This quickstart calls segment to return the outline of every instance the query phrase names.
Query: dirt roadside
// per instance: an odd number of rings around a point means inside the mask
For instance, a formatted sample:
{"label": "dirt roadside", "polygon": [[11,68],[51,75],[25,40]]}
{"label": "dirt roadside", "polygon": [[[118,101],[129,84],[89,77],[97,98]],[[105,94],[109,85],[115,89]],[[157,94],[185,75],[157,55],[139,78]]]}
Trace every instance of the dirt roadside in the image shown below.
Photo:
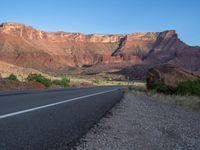
{"label": "dirt roadside", "polygon": [[186,150],[195,149],[200,149],[200,111],[196,111],[182,107],[178,107],[172,104],[168,104],[153,100],[146,95],[142,94],[131,93],[127,93],[122,101],[113,108],[108,115],[101,120],[95,127],[91,129],[85,137],[81,139],[79,145],[74,149],[81,150],[135,150],[133,149],[153,150],[162,149],[166,150],[177,149],[188,149]]}

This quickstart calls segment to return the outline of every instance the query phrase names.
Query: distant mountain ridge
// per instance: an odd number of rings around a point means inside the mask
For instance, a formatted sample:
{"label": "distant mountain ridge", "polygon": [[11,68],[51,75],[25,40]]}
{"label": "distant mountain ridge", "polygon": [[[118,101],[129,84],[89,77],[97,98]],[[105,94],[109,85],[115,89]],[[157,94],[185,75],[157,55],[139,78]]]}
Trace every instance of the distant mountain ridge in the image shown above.
{"label": "distant mountain ridge", "polygon": [[200,71],[200,48],[189,46],[180,40],[175,30],[170,30],[162,32],[141,32],[129,34],[105,35],[107,34],[93,34],[87,35],[80,33],[58,32],[46,32],[38,30],[20,23],[4,23],[0,25],[0,60],[8,63],[27,68],[31,68],[45,72],[67,73],[69,68],[73,67],[74,68],[89,69],[84,67],[89,65],[90,69],[94,68],[98,70],[98,65],[100,71],[109,71],[112,69],[119,69],[117,70],[132,68],[136,65],[142,65],[149,66],[165,63],[172,63],[194,71]]}

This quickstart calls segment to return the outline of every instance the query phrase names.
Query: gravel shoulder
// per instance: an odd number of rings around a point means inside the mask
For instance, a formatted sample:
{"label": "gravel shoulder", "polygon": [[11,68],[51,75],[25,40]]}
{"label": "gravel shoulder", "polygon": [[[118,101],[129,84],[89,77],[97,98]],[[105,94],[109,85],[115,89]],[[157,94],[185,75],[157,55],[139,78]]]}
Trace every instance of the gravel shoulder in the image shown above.
{"label": "gravel shoulder", "polygon": [[161,102],[153,100],[145,95],[142,94],[126,93],[122,101],[114,107],[106,117],[102,118],[98,124],[88,132],[86,136],[81,139],[79,145],[74,149],[81,150],[131,150],[136,149],[151,150],[164,149],[168,150],[175,149],[195,150],[200,149],[200,111],[195,111],[176,106],[169,104],[165,104]]}

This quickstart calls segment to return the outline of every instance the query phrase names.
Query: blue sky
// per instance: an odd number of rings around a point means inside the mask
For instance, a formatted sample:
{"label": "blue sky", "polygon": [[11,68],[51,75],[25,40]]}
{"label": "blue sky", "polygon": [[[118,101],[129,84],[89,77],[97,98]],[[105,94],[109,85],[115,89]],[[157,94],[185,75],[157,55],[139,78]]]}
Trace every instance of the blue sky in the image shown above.
{"label": "blue sky", "polygon": [[20,22],[45,31],[57,31],[76,32],[80,32],[88,34],[93,33],[110,33],[110,34],[139,32],[154,31],[160,31],[172,29],[177,30],[180,38],[189,45],[200,45],[200,0],[97,0],[28,0],[2,0],[0,6],[0,22]]}

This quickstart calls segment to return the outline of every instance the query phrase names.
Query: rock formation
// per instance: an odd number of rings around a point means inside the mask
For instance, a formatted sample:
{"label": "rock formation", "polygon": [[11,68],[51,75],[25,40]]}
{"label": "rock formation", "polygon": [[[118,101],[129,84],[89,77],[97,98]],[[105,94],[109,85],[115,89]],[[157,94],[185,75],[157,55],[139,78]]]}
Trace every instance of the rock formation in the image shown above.
{"label": "rock formation", "polygon": [[147,87],[148,89],[152,89],[155,83],[162,83],[168,86],[171,90],[175,90],[178,85],[182,82],[188,80],[200,79],[200,75],[193,72],[174,65],[168,64],[165,64],[149,69],[147,73],[146,79],[147,83]]}
{"label": "rock formation", "polygon": [[160,32],[135,33],[126,35],[111,35],[95,34],[87,35],[80,33],[56,32],[46,32],[38,30],[26,25],[17,23],[3,23],[0,27],[0,60],[8,63],[27,68],[31,68],[45,72],[67,72],[69,68],[85,68],[85,66],[90,66],[88,67],[98,69],[100,68],[104,71],[112,69],[121,69],[135,65],[155,65],[165,63],[177,64],[183,67],[196,71],[200,70],[200,62],[199,58],[200,54],[200,47],[190,47],[179,40],[175,30]]}

